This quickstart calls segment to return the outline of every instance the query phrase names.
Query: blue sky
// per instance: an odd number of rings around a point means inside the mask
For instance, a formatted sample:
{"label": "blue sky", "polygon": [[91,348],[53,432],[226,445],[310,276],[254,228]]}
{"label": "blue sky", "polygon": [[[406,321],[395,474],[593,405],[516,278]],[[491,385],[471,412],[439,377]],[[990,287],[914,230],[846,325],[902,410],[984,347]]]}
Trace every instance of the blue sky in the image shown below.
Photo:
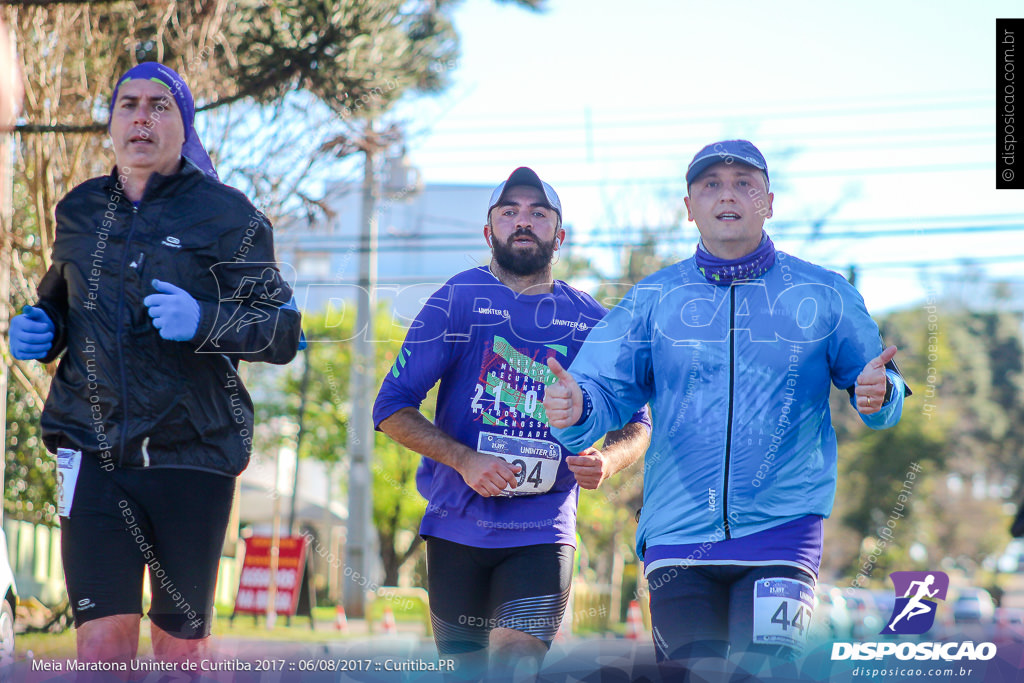
{"label": "blue sky", "polygon": [[[861,265],[857,283],[873,311],[909,304],[964,267],[954,260],[975,257],[992,277],[1015,276],[1024,257],[1024,230],[1016,230],[1024,192],[994,190],[995,18],[1020,15],[1020,3],[822,2],[708,2],[548,0],[548,11],[539,14],[485,0],[471,0],[455,12],[463,50],[446,94],[416,100],[409,156],[428,182],[497,183],[519,164],[532,166],[561,193],[571,244],[608,271],[615,271],[620,250],[614,246],[642,227],[658,230],[672,223],[682,206],[682,176],[689,159],[705,142],[742,136],[754,141],[768,158],[775,194],[775,217],[765,225],[782,250],[835,268]],[[668,238],[666,249],[682,258],[691,254],[697,233],[690,222]],[[850,232],[871,229],[876,237],[851,237]],[[1004,226],[1002,231],[977,230],[990,225]]]}

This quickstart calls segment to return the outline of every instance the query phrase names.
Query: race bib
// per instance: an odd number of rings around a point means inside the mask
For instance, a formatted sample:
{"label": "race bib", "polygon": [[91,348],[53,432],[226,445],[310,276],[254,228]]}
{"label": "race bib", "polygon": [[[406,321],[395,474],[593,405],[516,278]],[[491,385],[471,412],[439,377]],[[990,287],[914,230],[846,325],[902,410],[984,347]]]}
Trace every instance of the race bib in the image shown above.
{"label": "race bib", "polygon": [[76,484],[81,464],[82,451],[64,448],[57,448],[57,467],[56,471],[57,489],[57,500],[58,516],[69,518],[73,502]]}
{"label": "race bib", "polygon": [[517,465],[521,468],[517,476],[517,485],[515,489],[506,488],[501,495],[512,496],[533,495],[549,492],[555,481],[561,456],[561,449],[557,444],[543,440],[509,436],[480,432],[478,439],[477,451],[498,456],[513,465]]}
{"label": "race bib", "polygon": [[803,649],[810,626],[814,603],[813,588],[798,580],[783,578],[758,580],[754,586],[753,643],[758,644],[784,645],[799,649]]}

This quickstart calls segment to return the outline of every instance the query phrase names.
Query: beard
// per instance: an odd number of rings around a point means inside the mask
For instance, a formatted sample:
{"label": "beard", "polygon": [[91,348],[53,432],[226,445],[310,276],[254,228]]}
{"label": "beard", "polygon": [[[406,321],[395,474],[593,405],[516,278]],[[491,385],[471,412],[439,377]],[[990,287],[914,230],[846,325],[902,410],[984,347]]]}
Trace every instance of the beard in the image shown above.
{"label": "beard", "polygon": [[[499,266],[508,272],[520,277],[533,275],[542,271],[550,265],[557,243],[557,236],[548,243],[544,243],[536,239],[532,232],[525,230],[520,230],[509,237],[506,243],[495,240],[492,245],[492,253]],[[514,240],[525,235],[534,239],[536,245],[535,249],[517,251],[513,245]]]}

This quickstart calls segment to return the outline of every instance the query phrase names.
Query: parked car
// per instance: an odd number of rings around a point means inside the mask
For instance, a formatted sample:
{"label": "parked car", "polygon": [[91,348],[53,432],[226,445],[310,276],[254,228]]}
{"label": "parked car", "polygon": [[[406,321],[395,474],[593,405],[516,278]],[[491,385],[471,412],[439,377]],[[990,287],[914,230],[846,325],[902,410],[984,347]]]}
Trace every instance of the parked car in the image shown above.
{"label": "parked car", "polygon": [[956,598],[953,603],[953,611],[954,621],[957,625],[964,624],[988,622],[993,619],[995,610],[994,600],[987,590],[975,587],[964,587],[959,590]]}
{"label": "parked car", "polygon": [[852,637],[853,625],[853,619],[841,589],[830,584],[824,583],[819,583],[816,588],[815,595],[817,602],[812,619],[812,633],[819,638],[825,640],[839,641],[848,640]]}
{"label": "parked car", "polygon": [[870,593],[876,609],[881,620],[886,623],[892,618],[892,614],[896,603],[896,597],[892,590],[871,590]]}
{"label": "parked car", "polygon": [[858,640],[877,640],[878,635],[884,626],[884,620],[888,617],[888,613],[883,615],[879,611],[871,593],[864,589],[856,589],[844,592],[844,597],[852,616],[852,638]]}
{"label": "parked car", "polygon": [[1015,573],[1024,572],[1024,539],[1017,539],[1010,542],[1002,555],[998,558],[996,566],[999,572],[1008,573]]}
{"label": "parked car", "polygon": [[1016,608],[996,608],[990,632],[987,639],[998,645],[1016,643],[1024,643],[1024,609]]}
{"label": "parked car", "polygon": [[10,565],[5,534],[0,527],[0,588],[3,598],[0,602],[0,672],[4,672],[14,663],[15,641],[15,609],[17,602],[17,592],[13,572]]}

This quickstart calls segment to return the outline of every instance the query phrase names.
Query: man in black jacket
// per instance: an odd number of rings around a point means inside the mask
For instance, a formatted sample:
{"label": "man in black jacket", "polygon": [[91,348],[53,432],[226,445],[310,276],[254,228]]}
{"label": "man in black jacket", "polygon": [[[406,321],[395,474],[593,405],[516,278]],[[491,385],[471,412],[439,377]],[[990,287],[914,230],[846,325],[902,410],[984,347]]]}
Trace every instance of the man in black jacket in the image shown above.
{"label": "man in black jacket", "polygon": [[58,205],[52,264],[38,288],[39,301],[11,321],[11,349],[15,358],[50,362],[63,353],[41,418],[44,442],[57,455],[63,558],[68,592],[75,615],[80,660],[129,662],[137,653],[144,569],[150,569],[152,640],[156,657],[172,661],[201,659],[210,630],[217,570],[237,475],[247,466],[252,441],[253,405],[236,371],[240,360],[288,363],[296,353],[300,336],[300,314],[290,303],[293,294],[276,267],[270,222],[238,191],[220,183],[193,127],[194,102],[179,74],[157,63],[144,63],[128,71],[118,82],[112,99],[109,131],[117,166],[111,175],[92,179],[75,188]]}

